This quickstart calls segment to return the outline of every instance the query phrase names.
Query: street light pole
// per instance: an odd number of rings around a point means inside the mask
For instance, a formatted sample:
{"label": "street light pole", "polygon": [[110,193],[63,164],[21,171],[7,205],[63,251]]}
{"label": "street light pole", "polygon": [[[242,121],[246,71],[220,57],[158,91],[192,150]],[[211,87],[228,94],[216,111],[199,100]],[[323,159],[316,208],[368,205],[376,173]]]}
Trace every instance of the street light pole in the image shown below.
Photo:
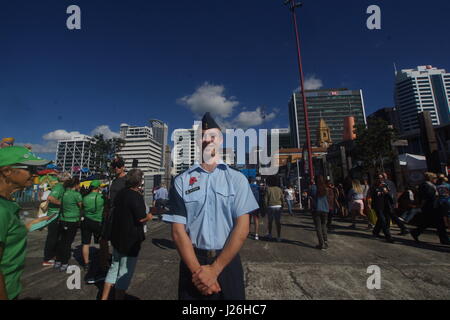
{"label": "street light pole", "polygon": [[297,55],[301,90],[303,101],[304,116],[306,136],[306,141],[308,153],[308,164],[310,176],[309,184],[313,184],[314,178],[314,173],[312,155],[312,150],[310,134],[309,122],[307,104],[305,92],[303,67],[302,65],[301,52],[298,27],[295,9],[302,6],[302,3],[295,3],[295,0],[286,0],[283,4],[288,5],[292,13],[294,27],[295,31],[297,48]]}

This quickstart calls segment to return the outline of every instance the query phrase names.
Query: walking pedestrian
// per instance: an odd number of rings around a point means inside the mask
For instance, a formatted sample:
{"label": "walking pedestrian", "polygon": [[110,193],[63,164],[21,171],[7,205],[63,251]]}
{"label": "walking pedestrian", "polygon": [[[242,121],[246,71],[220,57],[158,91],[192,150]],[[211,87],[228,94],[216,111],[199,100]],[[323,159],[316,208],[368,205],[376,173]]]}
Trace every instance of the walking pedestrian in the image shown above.
{"label": "walking pedestrian", "polygon": [[338,200],[339,206],[338,210],[342,218],[347,217],[348,213],[347,206],[347,199],[345,191],[342,184],[339,184],[338,187]]}
{"label": "walking pedestrian", "polygon": [[169,201],[170,213],[163,215],[163,220],[172,224],[172,236],[181,258],[180,267],[178,296],[182,300],[241,300],[245,299],[244,276],[239,251],[243,245],[249,233],[249,213],[259,208],[245,176],[240,172],[231,168],[221,160],[220,149],[223,139],[220,128],[208,112],[202,118],[202,126],[201,141],[196,141],[202,152],[201,163],[196,164],[180,175],[176,177],[169,193]]}
{"label": "walking pedestrian", "polygon": [[383,182],[384,178],[382,174],[378,174],[376,178],[374,184],[370,190],[368,196],[370,197],[372,205],[376,213],[377,217],[377,221],[372,233],[375,237],[379,237],[379,234],[382,229],[385,236],[386,241],[390,243],[394,242],[391,235],[390,228],[391,214],[394,202],[391,193],[388,188],[388,186]]}
{"label": "walking pedestrian", "polygon": [[[262,207],[261,209],[261,205],[260,208],[251,212],[250,219],[253,218],[255,232],[254,233],[254,238],[255,240],[259,240],[259,220],[261,213]],[[249,179],[250,181],[250,187],[253,194],[258,204],[260,203],[260,197],[261,189],[259,185],[257,183],[255,179]]]}
{"label": "walking pedestrian", "polygon": [[393,222],[395,222],[397,225],[401,230],[400,235],[405,235],[409,234],[409,231],[404,222],[400,219],[399,220],[398,207],[398,203],[397,188],[395,183],[391,180],[390,180],[388,175],[385,171],[383,174],[384,182],[387,186],[390,192],[392,198],[394,202],[393,201],[393,206],[392,206],[390,215]]}
{"label": "walking pedestrian", "polygon": [[115,286],[115,300],[123,300],[134,273],[142,243],[145,239],[144,228],[144,224],[153,218],[151,214],[147,214],[145,202],[143,196],[139,190],[142,184],[143,178],[143,172],[138,169],[132,169],[127,173],[125,183],[125,188],[120,191],[115,196],[113,205],[114,209],[111,217],[111,233],[110,238],[113,249],[113,259],[106,278],[101,300],[108,300],[112,286]]}
{"label": "walking pedestrian", "polygon": [[338,196],[339,192],[332,182],[328,180],[327,185],[327,197],[329,209],[329,212],[327,222],[327,228],[328,230],[332,228],[332,224],[333,218],[337,211],[339,205],[338,200]]}
{"label": "walking pedestrian", "polygon": [[156,214],[160,217],[158,218],[162,219],[162,213],[164,213],[168,200],[168,192],[165,186],[165,184],[161,184],[159,188],[154,192],[154,196],[153,207],[156,207]]}
{"label": "walking pedestrian", "polygon": [[364,198],[363,189],[359,181],[355,179],[352,182],[352,187],[349,191],[348,196],[349,207],[352,223],[350,227],[351,228],[355,229],[356,227],[356,217],[359,216],[364,216],[364,204],[363,200]]}
{"label": "walking pedestrian", "polygon": [[47,217],[42,217],[24,225],[19,215],[20,210],[20,206],[13,200],[12,195],[16,191],[25,189],[33,185],[34,178],[37,177],[38,166],[42,166],[47,164],[51,161],[44,160],[34,155],[27,149],[23,147],[16,147],[13,146],[0,149],[0,300],[12,300],[17,299],[21,292],[22,288],[20,280],[24,269],[26,252],[27,233],[34,224],[50,219]]}
{"label": "walking pedestrian", "polygon": [[329,210],[328,199],[328,190],[323,176],[316,176],[316,184],[311,185],[310,189],[312,198],[312,215],[314,222],[319,243],[316,247],[317,249],[324,250],[328,249],[327,223],[328,219]]}
{"label": "walking pedestrian", "polygon": [[441,174],[440,174],[438,179],[437,188],[439,195],[439,206],[441,211],[441,215],[443,216],[445,226],[447,229],[450,225],[449,226],[450,208],[450,184],[448,183],[448,179],[445,175]]}
{"label": "walking pedestrian", "polygon": [[404,223],[410,223],[417,213],[421,211],[421,210],[418,206],[416,193],[416,189],[412,186],[408,186],[403,194],[402,193],[398,200],[398,205],[399,219]]}
{"label": "walking pedestrian", "polygon": [[291,184],[285,189],[284,193],[285,197],[285,201],[288,207],[289,215],[292,216],[293,216],[293,207],[296,199],[295,196],[295,192]]}
{"label": "walking pedestrian", "polygon": [[411,231],[411,235],[417,243],[419,240],[419,236],[428,228],[433,226],[437,228],[437,233],[441,243],[446,245],[450,244],[450,240],[447,234],[443,217],[442,212],[439,207],[439,194],[436,186],[437,178],[436,174],[428,172],[424,174],[426,181],[419,186],[419,194],[422,200],[422,210],[420,216],[420,221],[417,229]]}
{"label": "walking pedestrian", "polygon": [[79,191],[80,187],[79,183],[79,179],[76,177],[66,181],[64,184],[64,190],[61,201],[61,213],[59,217],[58,234],[58,240],[56,252],[56,260],[54,266],[54,268],[64,272],[67,270],[69,261],[71,256],[71,248],[79,227],[80,227],[82,202],[82,197]]}
{"label": "walking pedestrian", "polygon": [[272,228],[273,222],[275,219],[275,223],[277,232],[277,242],[281,242],[281,215],[283,207],[284,199],[283,193],[282,189],[278,185],[278,180],[277,176],[268,176],[267,181],[268,187],[265,194],[264,202],[267,209],[268,221],[268,234],[265,238],[272,239]]}

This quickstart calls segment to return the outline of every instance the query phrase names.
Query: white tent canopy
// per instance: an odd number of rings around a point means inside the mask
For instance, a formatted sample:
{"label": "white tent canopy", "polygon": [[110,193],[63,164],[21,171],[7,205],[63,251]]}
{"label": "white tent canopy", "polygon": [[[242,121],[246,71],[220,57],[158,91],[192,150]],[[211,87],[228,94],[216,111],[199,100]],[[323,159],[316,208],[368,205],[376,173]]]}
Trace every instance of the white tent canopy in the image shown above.
{"label": "white tent canopy", "polygon": [[427,163],[426,158],[425,156],[409,154],[407,153],[405,154],[399,155],[400,165],[403,166],[407,166],[408,171],[409,170],[426,170],[427,168]]}

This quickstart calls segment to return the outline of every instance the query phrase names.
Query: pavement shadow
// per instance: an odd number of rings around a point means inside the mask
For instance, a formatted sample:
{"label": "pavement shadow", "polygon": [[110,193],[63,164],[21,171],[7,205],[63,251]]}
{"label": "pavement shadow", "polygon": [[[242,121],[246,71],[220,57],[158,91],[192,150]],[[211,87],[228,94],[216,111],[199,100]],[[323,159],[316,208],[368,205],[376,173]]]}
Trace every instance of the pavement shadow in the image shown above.
{"label": "pavement shadow", "polygon": [[[417,248],[439,252],[450,253],[450,246],[437,244],[432,244],[425,242],[417,242],[412,239],[404,238],[400,238],[393,235],[393,240],[396,242],[392,245],[400,244]],[[357,232],[340,232],[335,234],[341,235],[362,238],[371,239],[373,240],[384,241],[384,236],[379,237],[381,238],[376,238],[372,235],[364,234]],[[410,237],[409,235],[404,237]]]}
{"label": "pavement shadow", "polygon": [[296,224],[283,224],[282,222],[281,226],[286,227],[299,228],[309,230],[314,230],[316,229],[312,226]]}
{"label": "pavement shadow", "polygon": [[285,243],[302,247],[307,248],[315,249],[315,245],[309,244],[304,243],[296,240],[282,239],[281,243]]}
{"label": "pavement shadow", "polygon": [[[103,282],[95,284],[96,288],[97,286],[98,292],[96,298],[96,300],[101,300],[104,286],[104,282]],[[115,300],[115,287],[113,286],[110,291],[108,298],[108,300]],[[124,299],[125,300],[141,300],[140,298],[126,293]]]}
{"label": "pavement shadow", "polygon": [[176,247],[173,241],[166,239],[152,239],[152,243],[159,248],[162,249],[166,250],[167,249],[176,249]]}
{"label": "pavement shadow", "polygon": [[[282,238],[280,242],[278,243],[283,243],[295,245],[302,247],[309,248],[315,248],[315,246],[313,245],[306,244],[302,242],[295,240],[291,240]],[[276,238],[262,237],[260,237],[260,241],[268,242],[277,243]]]}

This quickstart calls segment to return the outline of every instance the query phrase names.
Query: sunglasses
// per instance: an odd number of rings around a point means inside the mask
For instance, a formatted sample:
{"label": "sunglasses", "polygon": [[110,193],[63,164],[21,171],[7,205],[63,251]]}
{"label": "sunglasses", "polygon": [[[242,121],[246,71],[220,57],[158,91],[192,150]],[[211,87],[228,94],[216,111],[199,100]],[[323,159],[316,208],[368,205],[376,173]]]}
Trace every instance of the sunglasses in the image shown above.
{"label": "sunglasses", "polygon": [[43,167],[38,166],[22,165],[18,165],[16,166],[11,166],[11,168],[17,169],[21,169],[29,171],[30,174],[36,174],[40,171],[43,170]]}

